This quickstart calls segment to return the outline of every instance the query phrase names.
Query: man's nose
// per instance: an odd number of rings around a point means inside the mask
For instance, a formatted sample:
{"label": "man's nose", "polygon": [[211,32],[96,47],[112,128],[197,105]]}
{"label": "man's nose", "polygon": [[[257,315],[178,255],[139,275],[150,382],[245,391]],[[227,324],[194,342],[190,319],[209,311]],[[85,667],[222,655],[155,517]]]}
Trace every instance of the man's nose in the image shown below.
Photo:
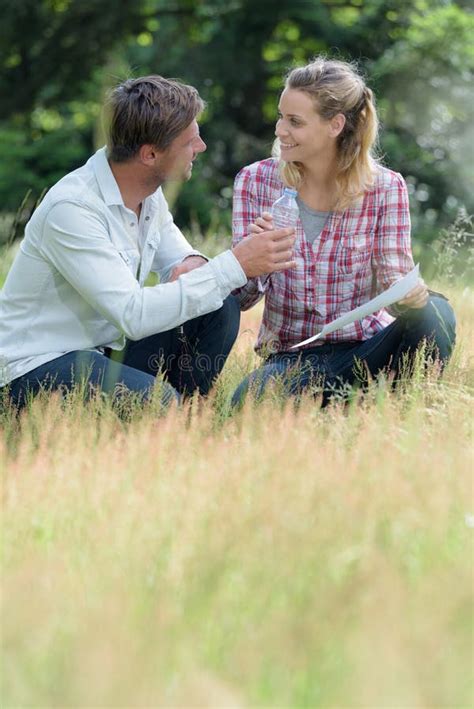
{"label": "man's nose", "polygon": [[203,138],[199,138],[199,142],[197,150],[199,153],[203,152],[207,149],[207,145],[206,144],[202,139]]}

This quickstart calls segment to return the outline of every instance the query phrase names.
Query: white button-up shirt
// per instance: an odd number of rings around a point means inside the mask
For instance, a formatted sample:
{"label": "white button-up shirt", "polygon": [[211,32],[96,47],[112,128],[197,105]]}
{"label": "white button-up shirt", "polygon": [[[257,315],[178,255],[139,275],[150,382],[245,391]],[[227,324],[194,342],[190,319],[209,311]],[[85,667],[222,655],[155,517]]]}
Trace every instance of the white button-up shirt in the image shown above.
{"label": "white button-up shirt", "polygon": [[[195,317],[218,309],[232,290],[245,284],[247,279],[238,261],[229,249],[201,267],[183,275],[173,283],[166,283],[173,268],[188,256],[196,253],[174,223],[161,188],[143,201],[139,220],[133,211],[126,208],[106,156],[106,148],[101,148],[85,165],[64,177],[49,191],[27,225],[25,235],[0,295],[0,386],[68,352],[103,347],[122,349],[126,338],[137,340],[175,327]],[[148,288],[144,284],[150,271],[159,273],[161,283]]]}

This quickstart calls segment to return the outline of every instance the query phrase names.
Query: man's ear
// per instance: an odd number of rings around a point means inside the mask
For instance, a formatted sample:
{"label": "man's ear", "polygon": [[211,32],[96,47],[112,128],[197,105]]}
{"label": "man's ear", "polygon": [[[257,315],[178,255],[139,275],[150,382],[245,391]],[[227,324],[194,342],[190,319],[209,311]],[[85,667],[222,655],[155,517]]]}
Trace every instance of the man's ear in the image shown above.
{"label": "man's ear", "polygon": [[150,144],[143,144],[139,149],[138,155],[140,160],[144,165],[148,166],[152,166],[161,153],[154,145]]}
{"label": "man's ear", "polygon": [[342,131],[345,125],[346,119],[342,113],[337,113],[330,121],[330,133],[331,137],[336,138]]}

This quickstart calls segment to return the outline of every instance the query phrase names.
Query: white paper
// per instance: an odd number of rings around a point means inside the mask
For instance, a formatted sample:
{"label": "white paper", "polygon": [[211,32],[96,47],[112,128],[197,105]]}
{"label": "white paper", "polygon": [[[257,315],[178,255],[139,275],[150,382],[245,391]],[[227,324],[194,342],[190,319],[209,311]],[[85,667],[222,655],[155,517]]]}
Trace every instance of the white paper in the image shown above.
{"label": "white paper", "polygon": [[317,334],[305,340],[294,345],[291,349],[305,345],[358,320],[362,320],[365,317],[385,307],[387,307],[401,300],[418,284],[419,278],[419,264],[417,264],[409,273],[383,292],[366,303],[342,315],[324,326],[322,330]]}

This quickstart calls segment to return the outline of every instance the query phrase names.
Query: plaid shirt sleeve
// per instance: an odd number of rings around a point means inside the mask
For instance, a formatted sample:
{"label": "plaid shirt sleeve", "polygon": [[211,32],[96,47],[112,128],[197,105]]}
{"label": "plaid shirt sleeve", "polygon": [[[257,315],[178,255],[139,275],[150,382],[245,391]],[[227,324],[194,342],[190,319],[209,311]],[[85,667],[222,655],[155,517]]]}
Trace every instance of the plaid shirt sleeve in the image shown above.
{"label": "plaid shirt sleeve", "polygon": [[377,284],[377,291],[380,292],[388,288],[412,269],[414,265],[411,248],[409,203],[406,183],[399,173],[392,174],[393,178],[385,193],[380,208],[375,231],[373,258],[372,262],[374,267]]}
{"label": "plaid shirt sleeve", "polygon": [[[243,168],[238,174],[235,180],[233,194],[232,237],[232,245],[234,246],[249,235],[249,227],[260,215],[262,210],[257,201],[253,188],[251,171],[247,168]],[[242,310],[246,310],[252,307],[261,299],[268,287],[268,275],[264,275],[257,278],[250,278],[246,285],[232,292],[238,299]]]}

